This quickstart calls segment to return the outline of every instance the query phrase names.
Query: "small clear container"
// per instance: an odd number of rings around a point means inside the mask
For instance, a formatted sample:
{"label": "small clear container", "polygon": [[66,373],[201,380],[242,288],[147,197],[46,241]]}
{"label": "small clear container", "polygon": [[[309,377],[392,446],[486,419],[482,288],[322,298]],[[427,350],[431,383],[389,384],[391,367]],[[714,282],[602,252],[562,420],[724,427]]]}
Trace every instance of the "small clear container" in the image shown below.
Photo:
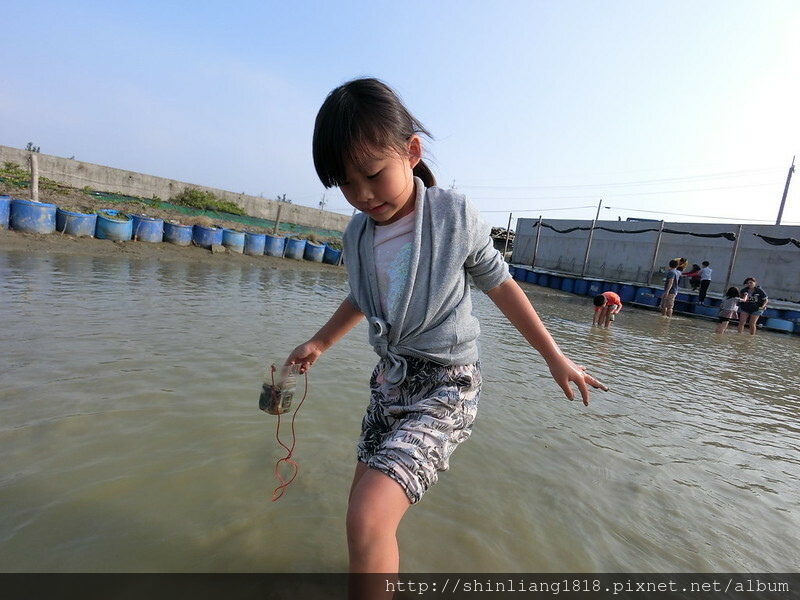
{"label": "small clear container", "polygon": [[300,364],[278,366],[277,368],[273,363],[263,383],[259,401],[259,408],[267,413],[275,415],[284,414],[290,410],[296,386],[297,375],[300,371]]}

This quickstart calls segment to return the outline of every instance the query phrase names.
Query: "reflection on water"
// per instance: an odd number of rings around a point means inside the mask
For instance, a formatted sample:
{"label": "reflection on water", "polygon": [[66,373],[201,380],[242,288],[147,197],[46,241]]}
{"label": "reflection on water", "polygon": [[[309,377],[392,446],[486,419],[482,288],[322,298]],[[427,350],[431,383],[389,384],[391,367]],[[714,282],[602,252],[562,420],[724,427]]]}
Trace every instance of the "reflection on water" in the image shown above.
{"label": "reflection on water", "polygon": [[[271,503],[275,460],[282,455],[275,437],[275,418],[259,411],[256,403],[266,363],[279,360],[323,323],[345,295],[346,282],[341,271],[310,272],[76,256],[30,255],[0,252],[0,445],[4,466],[0,480],[0,568],[4,571],[343,571],[346,567],[343,518],[368,377],[375,360],[362,323],[310,371],[308,397],[297,419],[299,476],[279,502]],[[485,385],[475,434],[454,456],[449,473],[405,519],[400,532],[404,572],[794,571],[800,559],[795,537],[800,525],[800,435],[797,375],[800,337],[761,332],[756,336],[714,335],[712,321],[662,318],[655,313],[626,308],[610,331],[591,327],[591,300],[543,288],[525,287],[562,349],[611,386],[609,393],[595,393],[590,408],[564,400],[541,361],[482,294],[475,293],[475,308],[483,323],[482,349]]]}

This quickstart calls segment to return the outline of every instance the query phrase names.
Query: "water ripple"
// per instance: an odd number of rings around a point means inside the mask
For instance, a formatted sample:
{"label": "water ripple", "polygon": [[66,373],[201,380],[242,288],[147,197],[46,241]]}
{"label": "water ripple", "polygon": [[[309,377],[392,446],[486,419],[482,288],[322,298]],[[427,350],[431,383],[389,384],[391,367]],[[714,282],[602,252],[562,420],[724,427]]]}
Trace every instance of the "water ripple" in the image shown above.
{"label": "water ripple", "polygon": [[[276,483],[272,468],[282,452],[275,439],[276,420],[257,409],[258,389],[266,368],[322,325],[347,293],[342,272],[290,271],[233,266],[135,261],[118,257],[39,256],[0,252],[0,341],[0,447],[5,463],[0,480],[0,567],[6,571],[342,571],[346,566],[343,518],[362,411],[368,400],[367,380],[377,358],[367,345],[363,322],[324,356],[309,374],[310,392],[297,420],[299,476],[278,504],[268,501]],[[442,480],[406,518],[400,532],[400,546],[422,549],[404,554],[406,571],[519,572],[659,571],[726,572],[790,571],[800,562],[795,536],[800,521],[800,398],[795,381],[800,338],[774,334],[714,336],[711,321],[672,319],[626,307],[610,330],[591,328],[591,299],[525,286],[543,319],[565,352],[611,387],[608,393],[594,392],[590,408],[565,399],[540,359],[484,295],[475,293],[475,311],[482,323],[481,351],[485,382],[473,438],[458,450]],[[432,550],[455,545],[459,555]]]}

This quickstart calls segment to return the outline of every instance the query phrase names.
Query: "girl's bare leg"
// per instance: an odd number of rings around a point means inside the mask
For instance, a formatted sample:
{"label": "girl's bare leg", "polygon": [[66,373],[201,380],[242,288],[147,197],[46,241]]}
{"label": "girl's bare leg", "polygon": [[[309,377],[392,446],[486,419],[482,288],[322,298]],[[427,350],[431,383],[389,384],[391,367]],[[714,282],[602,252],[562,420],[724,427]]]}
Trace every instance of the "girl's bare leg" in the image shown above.
{"label": "girl's bare leg", "polygon": [[757,315],[751,315],[749,321],[749,332],[751,335],[755,335],[756,331],[756,324],[760,317]]}
{"label": "girl's bare leg", "polygon": [[745,325],[747,321],[750,316],[748,313],[742,312],[741,312],[739,316],[738,328],[738,332],[741,333],[743,332]]}
{"label": "girl's bare leg", "polygon": [[[349,596],[351,600],[362,599],[392,598],[392,592],[387,590],[387,578],[399,573],[399,552],[396,535],[400,521],[410,505],[408,498],[400,485],[384,473],[369,469],[364,463],[358,462],[354,476],[347,516],[347,534],[351,574]],[[366,573],[383,574],[383,577],[366,577],[357,575]]]}

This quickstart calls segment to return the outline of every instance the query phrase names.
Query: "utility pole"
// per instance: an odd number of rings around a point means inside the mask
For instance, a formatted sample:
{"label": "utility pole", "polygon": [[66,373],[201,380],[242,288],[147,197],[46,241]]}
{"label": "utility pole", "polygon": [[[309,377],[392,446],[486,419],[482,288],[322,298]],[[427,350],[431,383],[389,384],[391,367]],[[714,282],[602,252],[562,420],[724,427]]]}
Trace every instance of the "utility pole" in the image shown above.
{"label": "utility pole", "polygon": [[513,213],[509,213],[508,226],[507,224],[506,236],[503,254],[503,258],[505,259],[509,244],[510,236],[510,229]]}
{"label": "utility pole", "polygon": [[778,214],[777,216],[776,225],[780,225],[783,212],[786,200],[788,193],[789,185],[795,168],[794,164],[795,160],[795,156],[793,156],[793,160],[788,172],[787,178]]}
{"label": "utility pole", "polygon": [[39,202],[39,181],[38,158],[35,150],[29,155],[30,161],[31,173],[30,194],[31,200],[35,202]]}
{"label": "utility pole", "polygon": [[531,268],[535,267],[535,263],[536,261],[539,244],[541,231],[542,227],[542,222],[543,218],[540,214],[538,221],[533,256],[531,263]]}
{"label": "utility pole", "polygon": [[585,255],[584,262],[581,274],[581,277],[584,277],[586,273],[592,241],[594,229],[598,220],[602,204],[602,198],[598,204],[596,216],[592,223],[589,233]]}
{"label": "utility pole", "polygon": [[657,260],[659,250],[663,232],[664,226],[664,222],[665,221],[661,220],[655,244],[653,256],[651,266],[648,277],[647,281],[647,285],[651,285],[655,271]]}

